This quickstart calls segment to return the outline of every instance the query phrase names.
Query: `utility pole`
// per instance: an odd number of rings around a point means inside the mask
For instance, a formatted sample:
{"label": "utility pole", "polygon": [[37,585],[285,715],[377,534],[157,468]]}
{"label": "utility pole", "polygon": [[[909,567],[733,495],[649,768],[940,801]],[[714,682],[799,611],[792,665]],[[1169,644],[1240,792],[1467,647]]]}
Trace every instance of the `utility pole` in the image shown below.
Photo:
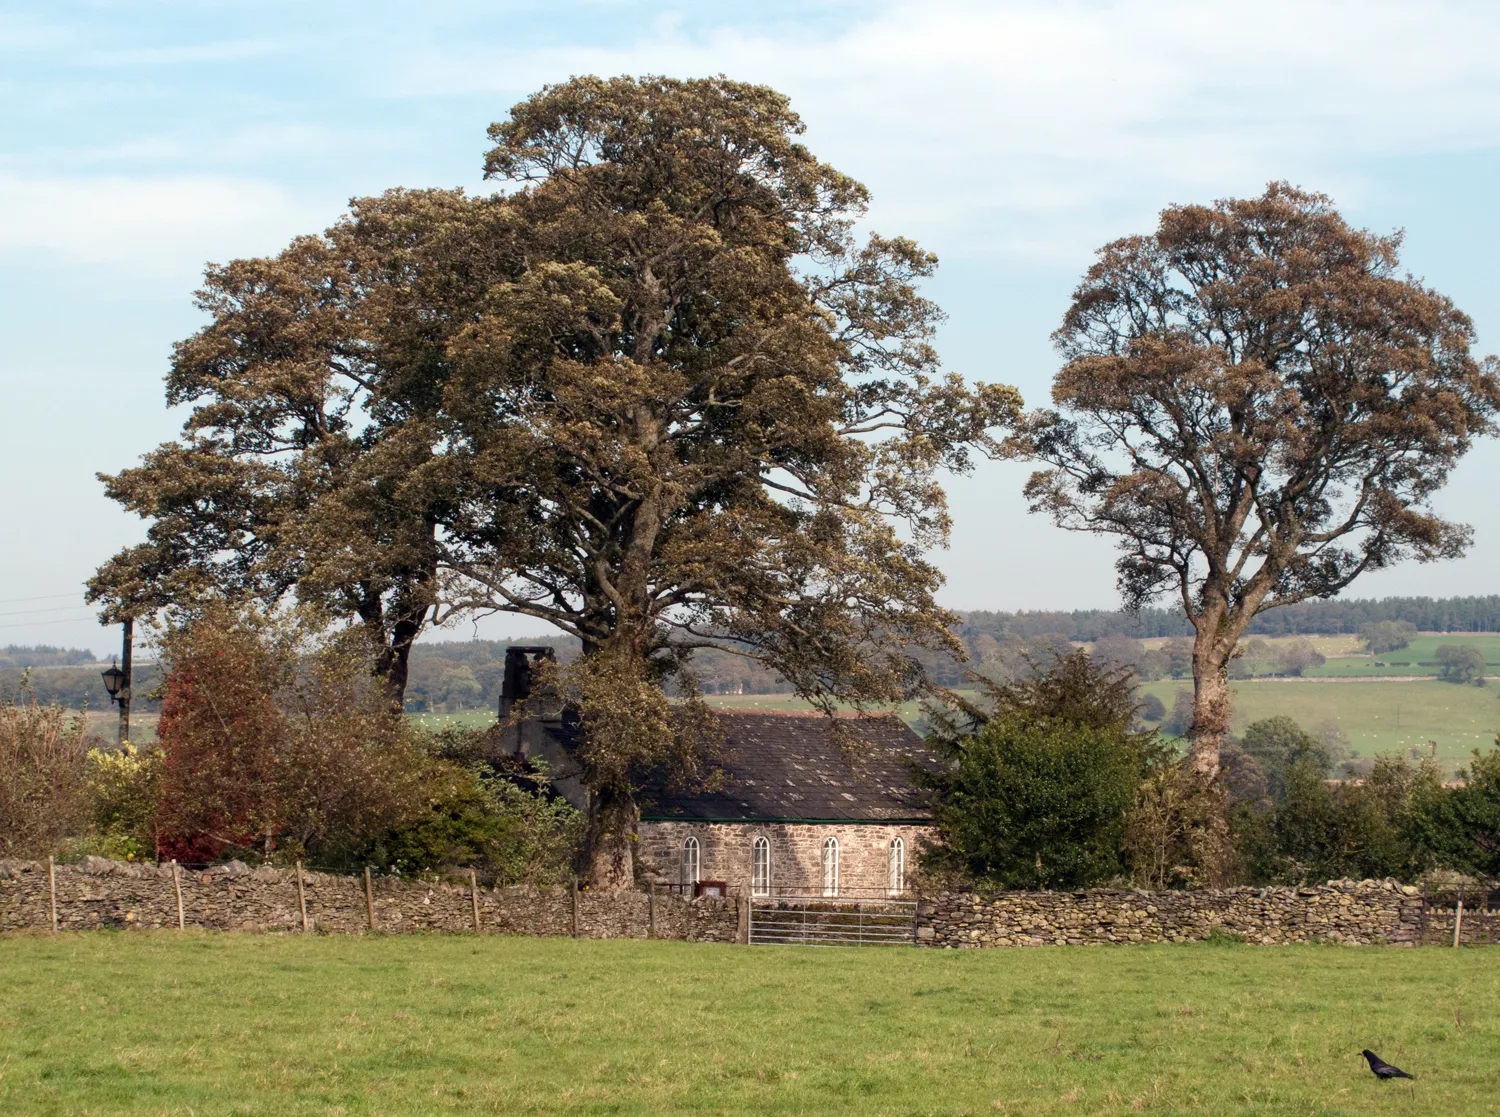
{"label": "utility pole", "polygon": [[133,619],[127,617],[123,622],[122,651],[122,675],[121,686],[117,699],[119,707],[118,745],[123,746],[129,739],[130,730],[129,723],[132,677]]}

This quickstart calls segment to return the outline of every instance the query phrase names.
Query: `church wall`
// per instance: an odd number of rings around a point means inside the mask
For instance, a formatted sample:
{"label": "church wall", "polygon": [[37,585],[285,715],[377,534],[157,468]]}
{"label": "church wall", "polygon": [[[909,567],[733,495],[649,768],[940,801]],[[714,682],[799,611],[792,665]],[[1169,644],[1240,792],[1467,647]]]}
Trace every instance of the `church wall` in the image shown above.
{"label": "church wall", "polygon": [[843,896],[886,896],[888,892],[892,840],[900,836],[904,844],[906,886],[910,889],[922,842],[936,840],[932,826],[906,823],[840,823],[644,821],[639,824],[638,857],[647,876],[667,885],[682,884],[682,849],[688,836],[697,837],[700,849],[699,880],[725,881],[731,894],[747,894],[750,889],[754,840],[762,835],[770,841],[772,896],[819,896],[823,894],[823,848],[826,838],[835,837],[839,846],[839,894]]}

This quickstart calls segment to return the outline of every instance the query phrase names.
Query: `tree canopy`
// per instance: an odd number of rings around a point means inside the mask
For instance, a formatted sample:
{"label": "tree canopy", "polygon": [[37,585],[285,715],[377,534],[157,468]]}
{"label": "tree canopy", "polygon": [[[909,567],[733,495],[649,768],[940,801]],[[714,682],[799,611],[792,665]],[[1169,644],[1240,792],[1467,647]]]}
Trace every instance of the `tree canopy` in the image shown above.
{"label": "tree canopy", "polygon": [[505,252],[504,206],[495,199],[470,200],[457,191],[395,191],[353,202],[349,216],[322,235],[300,237],[276,257],[240,260],[209,268],[197,302],[211,322],[175,347],[167,381],[167,402],[193,405],[181,437],[147,454],[140,465],[102,478],[108,496],[150,521],[145,542],[125,549],[104,565],[90,582],[89,599],[105,605],[105,618],[192,612],[213,596],[277,601],[291,592],[324,610],[331,620],[353,620],[365,630],[394,705],[404,692],[410,645],[426,626],[441,619],[439,526],[452,498],[434,478],[433,461],[442,447],[436,417],[449,368],[448,339],[468,319]]}
{"label": "tree canopy", "polygon": [[394,703],[404,689],[410,644],[423,627],[459,615],[501,611],[541,619],[580,641],[583,654],[557,680],[583,714],[582,759],[596,807],[591,829],[596,885],[629,884],[634,787],[666,753],[692,766],[684,729],[702,720],[670,715],[662,685],[696,648],[758,660],[815,702],[892,702],[919,681],[918,648],[958,649],[933,595],[942,578],[923,552],[946,541],[949,522],[939,476],[1001,449],[997,430],[1020,413],[1013,388],[975,385],[941,369],[930,341],[941,312],[916,289],[937,262],[909,239],[854,235],[869,195],[862,185],[816,159],[797,139],[804,125],[778,92],[725,79],[580,78],[539,91],[492,128],[485,173],[507,185],[491,198],[403,190],[356,203],[349,218],[321,237],[301,238],[278,257],[212,268],[200,302],[214,321],[176,349],[168,399],[196,404],[183,437],[105,482],[111,496],[153,521],[146,540],[102,568],[90,591],[114,615],[199,607],[207,595],[296,596],[366,628]]}
{"label": "tree canopy", "polygon": [[1228,666],[1239,638],[1256,614],[1282,605],[1334,595],[1363,573],[1411,557],[1427,561],[1461,554],[1469,532],[1434,513],[1428,500],[1475,438],[1491,432],[1500,389],[1494,361],[1472,357],[1473,324],[1449,299],[1398,272],[1399,235],[1384,237],[1350,227],[1324,196],[1273,183],[1260,198],[1168,207],[1152,235],[1126,237],[1104,247],[1081,283],[1054,339],[1066,362],[1053,381],[1054,408],[1029,417],[1023,444],[1044,467],[1032,475],[1026,490],[1033,508],[1067,528],[1117,536],[1119,584],[1128,607],[1176,594],[1195,629],[1193,757],[1200,769],[1212,772],[1228,725]]}
{"label": "tree canopy", "polygon": [[940,373],[930,339],[939,311],[915,290],[936,261],[909,240],[853,236],[867,191],[795,142],[803,126],[780,93],[727,80],[587,79],[542,90],[493,128],[486,173],[518,184],[509,202],[528,267],[490,293],[481,317],[456,341],[457,373],[445,400],[446,432],[464,496],[450,525],[449,561],[470,593],[466,605],[542,618],[583,642],[572,693],[583,709],[585,766],[601,816],[595,823],[596,850],[607,833],[608,857],[595,857],[595,883],[627,881],[633,786],[682,723],[668,717],[660,683],[692,648],[712,647],[764,661],[814,701],[893,701],[915,681],[912,645],[947,645],[950,616],[932,602],[940,576],[921,551],[945,540],[949,522],[936,472],[968,469],[972,450],[997,451],[992,428],[1013,418],[1020,401],[1011,388],[967,388],[957,375]]}

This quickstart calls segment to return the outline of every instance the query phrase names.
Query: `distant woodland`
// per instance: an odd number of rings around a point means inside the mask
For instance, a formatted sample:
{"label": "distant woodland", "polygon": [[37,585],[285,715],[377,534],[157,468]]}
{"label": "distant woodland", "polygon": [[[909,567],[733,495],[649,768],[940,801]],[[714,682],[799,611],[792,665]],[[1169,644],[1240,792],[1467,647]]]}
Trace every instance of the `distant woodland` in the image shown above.
{"label": "distant woodland", "polygon": [[[1148,651],[1135,641],[1188,636],[1192,631],[1179,611],[1147,608],[1136,614],[1102,610],[1003,612],[979,611],[962,614],[956,632],[971,658],[967,664],[931,655],[922,658],[930,679],[945,686],[962,684],[968,671],[978,669],[995,678],[1011,675],[1077,642],[1102,643],[1095,651],[1117,662],[1131,664],[1143,680],[1191,676],[1184,646],[1170,644]],[[1313,602],[1281,608],[1256,618],[1248,631],[1255,636],[1328,635],[1353,634],[1374,623],[1403,621],[1424,632],[1500,632],[1500,594],[1480,597],[1444,598],[1417,597]],[[512,641],[456,640],[419,643],[414,649],[406,705],[411,712],[449,712],[494,707],[498,701],[505,651]],[[0,649],[0,696],[15,694],[28,667],[32,686],[41,701],[76,708],[109,709],[94,653],[80,649],[13,645]],[[721,651],[709,651],[694,658],[701,689],[708,694],[788,694],[788,683],[754,663]],[[138,665],[135,708],[143,712],[155,708],[149,696],[159,681],[154,664]],[[578,644],[570,638],[529,638],[513,643],[553,645],[564,662],[576,655]],[[1255,670],[1298,675],[1296,665],[1256,665]],[[1235,665],[1239,674],[1255,663],[1253,656]]]}

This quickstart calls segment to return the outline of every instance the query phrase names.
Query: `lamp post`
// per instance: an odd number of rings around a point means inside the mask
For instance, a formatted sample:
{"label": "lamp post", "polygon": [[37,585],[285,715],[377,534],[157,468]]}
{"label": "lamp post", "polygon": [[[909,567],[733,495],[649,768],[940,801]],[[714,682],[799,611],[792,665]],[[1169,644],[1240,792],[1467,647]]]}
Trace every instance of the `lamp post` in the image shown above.
{"label": "lamp post", "polygon": [[123,623],[121,666],[116,666],[113,662],[111,667],[101,673],[107,691],[112,701],[118,704],[120,712],[117,743],[123,746],[129,739],[129,717],[131,694],[133,635],[133,618],[126,618]]}

